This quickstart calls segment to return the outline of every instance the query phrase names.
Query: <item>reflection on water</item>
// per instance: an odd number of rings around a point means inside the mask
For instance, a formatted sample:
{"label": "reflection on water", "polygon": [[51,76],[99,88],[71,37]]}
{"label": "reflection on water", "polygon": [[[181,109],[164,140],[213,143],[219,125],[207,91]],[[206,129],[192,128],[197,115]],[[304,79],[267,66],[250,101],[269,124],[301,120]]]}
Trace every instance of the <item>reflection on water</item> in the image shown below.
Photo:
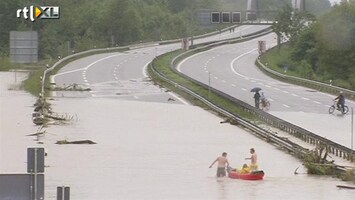
{"label": "reflection on water", "polygon": [[[220,199],[266,199],[354,199],[354,191],[337,189],[336,184],[346,184],[332,178],[293,174],[294,170],[301,165],[301,162],[271,145],[234,126],[219,123],[221,119],[197,107],[189,106],[98,98],[87,98],[69,99],[63,98],[51,101],[55,111],[76,115],[76,119],[67,125],[47,127],[47,133],[42,140],[48,154],[46,158],[46,199],[56,199],[56,187],[63,185],[71,186],[71,199],[95,200],[100,199],[110,200],[123,199]],[[1,126],[0,156],[1,170],[11,171],[12,166],[3,163],[20,163],[15,169],[25,169],[25,148],[35,145],[34,139],[24,136],[36,129],[31,123],[30,118],[34,99],[22,92],[13,90],[14,94],[1,96]],[[246,181],[215,177],[216,168],[208,168],[209,164],[224,151],[228,153],[228,159],[233,167],[239,167],[246,162],[244,158],[249,156],[249,148],[254,146],[258,154],[260,165],[266,174],[264,181]],[[55,145],[55,141],[64,139],[71,140],[89,139],[98,143],[94,145]],[[3,117],[3,113],[8,114],[12,107],[17,107],[16,118]],[[14,151],[17,157],[12,156]]]}

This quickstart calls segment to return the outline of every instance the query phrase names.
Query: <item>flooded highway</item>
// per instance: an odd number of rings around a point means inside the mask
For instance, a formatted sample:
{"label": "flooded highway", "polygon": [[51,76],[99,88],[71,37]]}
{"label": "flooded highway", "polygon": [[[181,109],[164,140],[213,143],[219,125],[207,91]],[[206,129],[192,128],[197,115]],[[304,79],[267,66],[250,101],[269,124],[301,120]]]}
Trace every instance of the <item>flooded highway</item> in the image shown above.
{"label": "flooded highway", "polygon": [[[302,162],[240,128],[227,124],[221,124],[222,119],[198,107],[174,103],[149,102],[109,98],[56,98],[50,101],[55,112],[73,116],[73,120],[66,124],[49,126],[44,137],[36,138],[25,136],[37,130],[31,121],[32,105],[35,99],[22,91],[8,91],[8,87],[13,80],[13,74],[0,73],[1,86],[0,101],[1,124],[0,129],[0,172],[25,171],[26,163],[26,147],[39,146],[46,148],[46,199],[56,199],[56,187],[64,185],[71,187],[71,198],[88,200],[105,199],[109,200],[122,199],[280,199],[354,199],[355,191],[337,189],[336,184],[347,185],[336,178],[305,175],[301,166]],[[248,157],[251,146],[255,148],[259,158],[259,165],[266,173],[263,181],[246,181],[215,177],[216,168],[208,169],[212,161],[224,151],[228,153],[227,157],[233,167],[240,167],[244,163],[248,163],[244,158]],[[91,140],[97,143],[92,145],[56,145],[57,140]],[[298,166],[300,174],[294,176],[294,171]],[[38,139],[44,144],[38,144],[34,139]],[[15,117],[9,117],[15,109]]]}

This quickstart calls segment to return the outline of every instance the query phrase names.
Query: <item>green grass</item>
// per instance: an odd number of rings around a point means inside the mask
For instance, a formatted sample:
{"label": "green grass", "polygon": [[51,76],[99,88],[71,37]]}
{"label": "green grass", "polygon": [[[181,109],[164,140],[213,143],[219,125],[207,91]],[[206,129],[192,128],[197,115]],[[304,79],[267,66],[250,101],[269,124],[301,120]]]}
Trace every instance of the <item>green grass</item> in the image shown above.
{"label": "green grass", "polygon": [[[264,54],[260,57],[260,61],[265,65],[271,69],[280,73],[292,76],[301,77],[301,75],[296,71],[292,70],[292,66],[298,65],[296,63],[289,61],[291,60],[290,58],[291,50],[290,48],[286,46],[282,46],[281,49],[277,48],[278,47],[273,48],[266,53]],[[284,66],[286,65],[290,68],[285,72]]]}
{"label": "green grass", "polygon": [[[256,118],[252,114],[246,111],[241,107],[235,103],[230,100],[219,95],[211,91],[209,92],[208,88],[205,88],[197,84],[192,81],[181,76],[171,69],[170,64],[174,57],[175,57],[183,52],[179,50],[169,53],[165,54],[159,57],[153,61],[153,66],[154,64],[156,70],[163,74],[171,80],[193,91],[218,106],[236,115],[249,120],[253,120]],[[180,90],[173,85],[164,81],[154,74],[150,68],[149,73],[152,78],[157,84],[162,85],[167,88],[182,96],[194,104],[202,107],[206,109],[210,109],[204,104],[190,95]],[[191,54],[188,54],[183,57],[187,57]]]}
{"label": "green grass", "polygon": [[[41,60],[37,63],[25,64],[11,63],[10,58],[4,57],[0,57],[0,71],[20,70],[24,70],[29,71],[29,75],[28,79],[23,82],[21,88],[33,95],[38,96],[41,91],[40,75],[42,77],[47,65],[52,66],[57,60],[48,59],[46,60]],[[46,91],[45,95],[49,94],[48,93],[49,83],[49,76],[55,74],[63,67],[69,63],[73,61],[78,59],[96,54],[99,54],[96,52],[90,52],[92,53],[87,53],[83,55],[73,57],[73,58],[64,61],[60,64],[52,71],[46,76],[45,85]],[[123,48],[121,49],[109,49],[101,52],[101,53],[120,52],[128,50],[128,48]]]}

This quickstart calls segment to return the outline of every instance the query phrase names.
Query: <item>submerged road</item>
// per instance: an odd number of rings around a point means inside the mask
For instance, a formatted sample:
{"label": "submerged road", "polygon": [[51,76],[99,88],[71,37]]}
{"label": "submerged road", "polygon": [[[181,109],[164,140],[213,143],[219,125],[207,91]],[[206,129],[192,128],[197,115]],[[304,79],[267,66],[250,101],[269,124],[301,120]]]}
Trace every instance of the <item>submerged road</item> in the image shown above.
{"label": "submerged road", "polygon": [[[181,44],[170,44],[168,45],[161,45],[139,48],[120,53],[109,53],[99,54],[87,57],[71,62],[59,71],[53,78],[55,82],[58,86],[67,86],[74,83],[87,86],[93,90],[89,93],[81,93],[79,96],[78,93],[62,92],[57,92],[53,96],[91,97],[102,97],[128,99],[150,101],[166,102],[167,100],[177,103],[178,97],[173,94],[164,92],[159,88],[152,85],[148,78],[146,71],[147,65],[157,56],[181,48]],[[234,32],[223,32],[219,34],[204,38],[194,40],[194,44],[199,44],[205,42],[216,41],[225,39],[238,37],[258,31],[266,28],[268,26],[249,26],[236,27]],[[186,103],[181,98],[180,102]]]}
{"label": "submerged road", "polygon": [[[210,86],[226,93],[252,105],[254,105],[253,93],[249,91],[255,87],[260,87],[266,96],[271,102],[271,108],[269,112],[274,115],[292,123],[296,124],[313,132],[348,147],[351,147],[351,117],[349,114],[344,116],[335,114],[333,115],[328,114],[328,110],[335,96],[324,93],[311,89],[286,83],[273,79],[266,75],[257,68],[254,63],[258,56],[257,45],[259,40],[265,40],[268,47],[272,47],[276,45],[276,34],[268,34],[268,35],[245,42],[218,47],[207,51],[196,54],[182,61],[178,67],[179,71],[197,80],[206,84],[210,82]],[[354,107],[355,103],[352,101],[346,101],[349,108]]]}
{"label": "submerged road", "polygon": [[[64,126],[50,126],[44,142],[49,152],[46,161],[46,177],[47,199],[55,199],[57,185],[70,185],[72,197],[76,199],[94,200],[99,199],[257,199],[352,199],[353,195],[350,191],[336,189],[335,184],[341,184],[339,180],[328,177],[309,176],[304,174],[294,175],[294,170],[301,165],[301,161],[281,151],[270,144],[258,139],[239,127],[219,123],[222,119],[198,107],[181,105],[181,101],[154,86],[146,78],[145,65],[156,56],[164,52],[180,48],[179,43],[131,50],[123,53],[101,54],[87,57],[68,64],[54,78],[58,85],[81,83],[93,89],[90,93],[70,92],[57,93],[53,105],[54,110],[77,115],[79,120]],[[224,151],[228,152],[228,157],[232,166],[239,167],[246,162],[244,158],[249,156],[248,149],[254,146],[258,153],[260,166],[266,173],[265,180],[253,182],[227,179],[229,178],[215,178],[216,168],[208,169],[212,161]],[[95,141],[96,145],[55,145],[56,141],[63,139],[72,140],[89,139]],[[238,35],[237,28],[235,34],[225,33],[213,37],[216,39]],[[243,32],[254,30],[259,27],[242,26]],[[89,97],[79,99],[71,97]],[[172,97],[176,101],[167,101]]]}

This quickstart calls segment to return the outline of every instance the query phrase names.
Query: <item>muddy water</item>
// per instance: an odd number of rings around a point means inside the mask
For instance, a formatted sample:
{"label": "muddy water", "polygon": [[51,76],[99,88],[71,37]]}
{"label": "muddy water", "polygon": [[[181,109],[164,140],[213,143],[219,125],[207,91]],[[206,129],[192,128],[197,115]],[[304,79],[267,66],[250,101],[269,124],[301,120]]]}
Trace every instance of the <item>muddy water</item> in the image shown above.
{"label": "muddy water", "polygon": [[[46,199],[56,199],[56,186],[66,185],[71,187],[71,198],[87,200],[108,199],[244,199],[353,199],[355,195],[354,191],[336,189],[336,184],[346,184],[332,178],[293,174],[294,170],[301,165],[300,161],[251,135],[243,130],[228,124],[220,124],[221,119],[198,107],[183,105],[160,103],[152,103],[99,98],[59,98],[51,101],[54,110],[74,117],[72,121],[65,125],[54,125],[47,128],[47,134],[41,139],[48,154],[46,161]],[[30,122],[31,106],[35,99],[23,92],[3,90],[5,85],[1,82],[1,149],[0,166],[1,172],[25,169],[25,147],[35,145],[34,138],[23,136],[36,129]],[[249,156],[248,151],[249,147],[255,147],[258,153],[260,166],[266,172],[265,181],[243,181],[215,177],[216,168],[208,169],[212,161],[224,151],[228,152],[228,157],[232,166],[238,167],[247,161],[243,159]],[[55,145],[55,141],[64,139],[71,140],[90,139],[98,144],[92,145]],[[19,110],[15,117],[6,117],[15,108]],[[298,172],[305,172],[301,168]],[[4,78],[0,76],[3,83]]]}
{"label": "muddy water", "polygon": [[[49,149],[47,176],[50,189],[59,184],[71,185],[74,199],[236,199],[349,199],[354,197],[354,192],[336,189],[336,184],[344,184],[335,179],[303,175],[293,175],[294,170],[301,165],[300,161],[290,156],[244,131],[231,125],[220,123],[221,119],[197,107],[182,105],[173,105],[161,103],[150,103],[109,99],[89,98],[81,99],[59,99],[52,102],[56,110],[77,116],[77,120],[66,126],[53,126],[48,129],[49,133],[45,139]],[[261,166],[266,172],[265,181],[250,182],[223,178],[215,179],[215,168],[209,170],[208,165],[224,151],[228,152],[230,161],[232,166],[240,166],[245,162],[244,158],[249,156],[248,151],[249,147],[255,147],[258,152]],[[64,146],[52,145],[55,141],[61,139],[74,140],[89,139],[99,143],[95,145],[68,145]],[[48,197],[54,194],[54,190],[48,190]]]}
{"label": "muddy water", "polygon": [[17,90],[10,90],[8,89],[16,88],[20,81],[26,78],[26,74],[20,73],[15,73],[17,74],[6,72],[1,72],[0,75],[0,173],[15,172],[23,172],[27,170],[26,166],[26,149],[28,145],[35,145],[33,138],[27,137],[25,135],[36,132],[37,127],[32,124],[31,115],[33,109],[32,105],[35,103],[35,99],[25,92]]}

